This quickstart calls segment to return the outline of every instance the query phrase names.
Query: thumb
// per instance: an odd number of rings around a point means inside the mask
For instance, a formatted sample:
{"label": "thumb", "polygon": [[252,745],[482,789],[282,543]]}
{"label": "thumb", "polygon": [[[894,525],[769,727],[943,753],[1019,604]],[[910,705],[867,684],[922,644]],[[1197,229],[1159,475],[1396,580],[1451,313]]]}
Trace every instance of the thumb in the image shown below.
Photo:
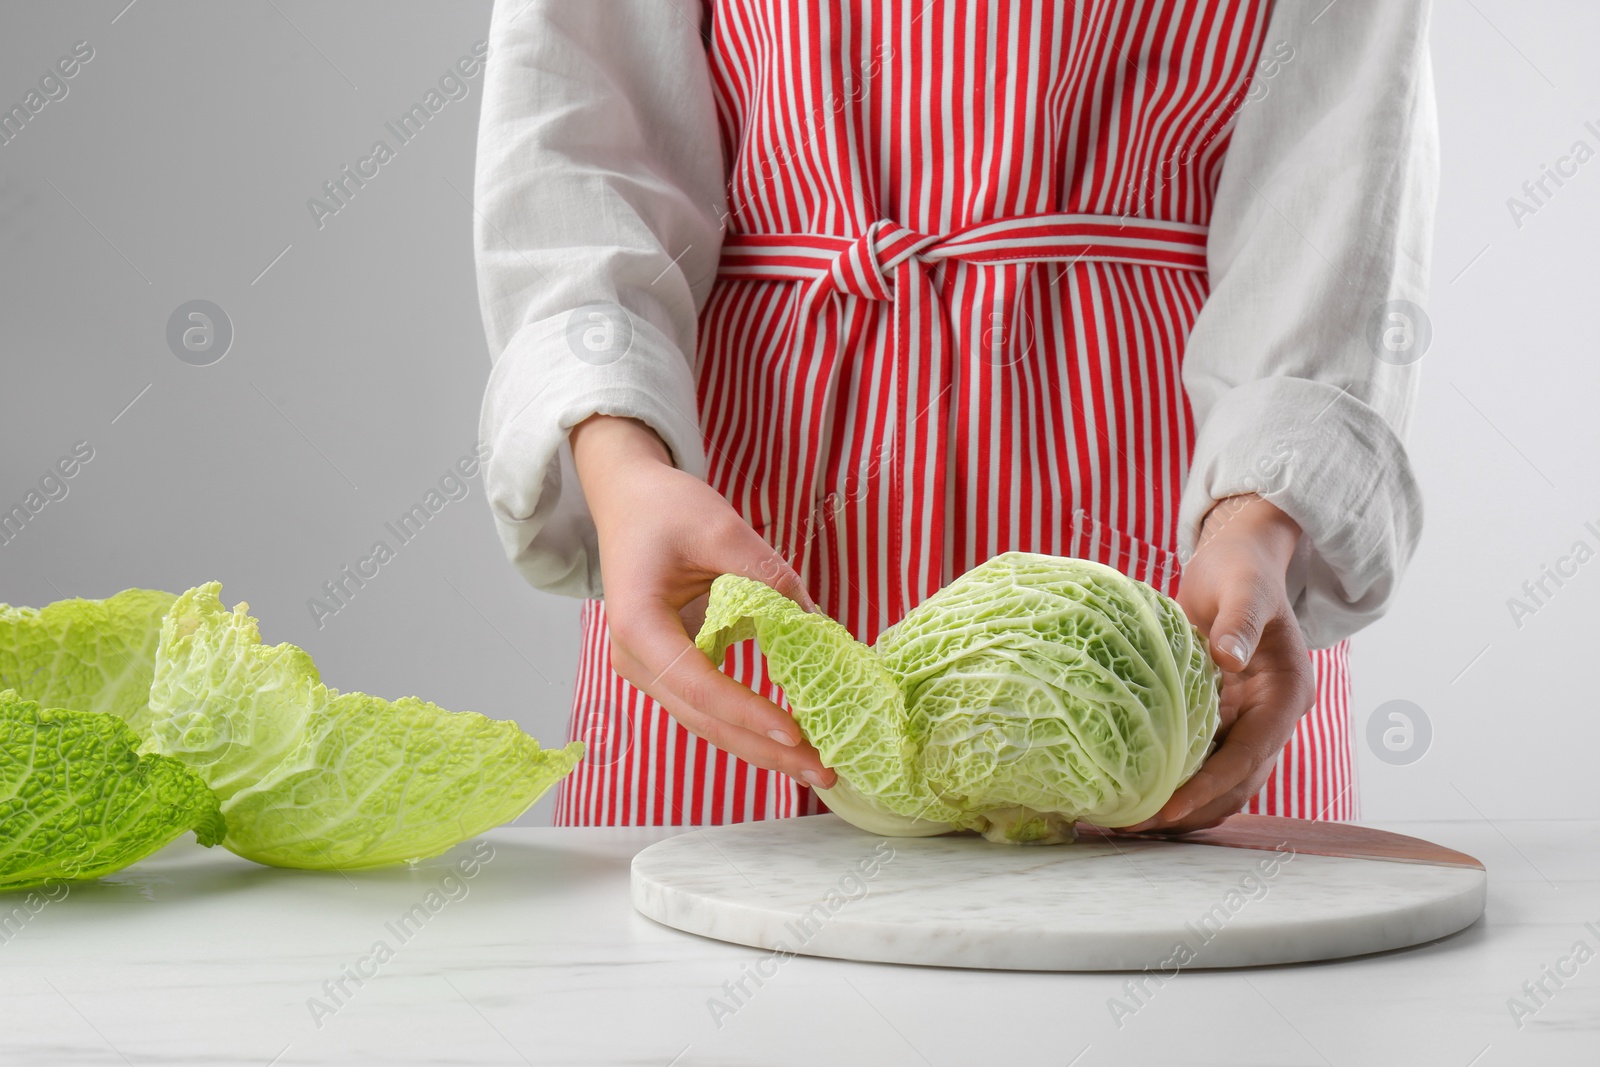
{"label": "thumb", "polygon": [[795,573],[795,569],[785,563],[774,580],[766,583],[814,615],[822,611],[811,598],[811,593],[806,590],[805,582],[800,581],[800,574]]}
{"label": "thumb", "polygon": [[736,571],[761,582],[801,605],[806,611],[815,613],[821,611],[809,594],[804,582],[783,556],[751,528],[741,547],[745,562]]}
{"label": "thumb", "polygon": [[1252,658],[1270,614],[1268,599],[1263,593],[1247,584],[1232,585],[1224,592],[1208,636],[1213,658],[1223,668],[1236,671],[1244,670]]}

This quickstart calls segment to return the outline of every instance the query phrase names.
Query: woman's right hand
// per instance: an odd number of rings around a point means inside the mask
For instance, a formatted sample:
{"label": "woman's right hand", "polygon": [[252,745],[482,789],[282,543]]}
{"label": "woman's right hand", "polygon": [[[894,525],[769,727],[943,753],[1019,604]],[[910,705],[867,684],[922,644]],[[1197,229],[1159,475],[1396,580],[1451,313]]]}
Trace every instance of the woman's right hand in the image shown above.
{"label": "woman's right hand", "polygon": [[684,728],[748,763],[799,778],[818,788],[831,788],[836,781],[788,713],[719,670],[693,643],[712,580],[726,572],[759,579],[811,611],[816,609],[794,569],[708,483],[675,467],[662,440],[645,423],[629,418],[596,414],[573,428],[569,434],[574,460],[598,535],[613,670],[662,705]]}

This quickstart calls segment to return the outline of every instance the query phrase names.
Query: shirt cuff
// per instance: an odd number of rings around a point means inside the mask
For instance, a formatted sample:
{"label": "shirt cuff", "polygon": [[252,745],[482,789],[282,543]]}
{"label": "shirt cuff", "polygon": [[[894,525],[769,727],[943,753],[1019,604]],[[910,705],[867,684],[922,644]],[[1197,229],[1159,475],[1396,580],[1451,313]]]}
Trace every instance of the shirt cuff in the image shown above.
{"label": "shirt cuff", "polygon": [[529,583],[548,592],[577,597],[603,596],[597,538],[592,517],[577,476],[567,435],[571,428],[595,413],[639,418],[661,436],[676,467],[703,479],[707,470],[691,371],[675,345],[655,326],[615,304],[593,305],[532,323],[519,330],[492,369],[480,417],[479,438],[488,451],[483,480],[497,531],[508,558]]}
{"label": "shirt cuff", "polygon": [[1309,647],[1325,649],[1384,614],[1419,538],[1423,519],[1421,495],[1402,441],[1375,410],[1337,386],[1301,378],[1273,377],[1250,381],[1221,395],[1199,435],[1178,514],[1179,555],[1186,562],[1194,553],[1201,521],[1218,499],[1255,492],[1293,518],[1304,531],[1287,573],[1288,596]]}

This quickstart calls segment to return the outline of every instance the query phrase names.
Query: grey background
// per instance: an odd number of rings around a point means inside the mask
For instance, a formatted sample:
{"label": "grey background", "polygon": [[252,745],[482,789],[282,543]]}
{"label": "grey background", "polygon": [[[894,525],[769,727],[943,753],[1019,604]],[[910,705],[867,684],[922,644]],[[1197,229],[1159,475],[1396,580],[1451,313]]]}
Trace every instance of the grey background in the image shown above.
{"label": "grey background", "polygon": [[[96,53],[12,143],[0,145],[0,511],[18,502],[75,442],[88,440],[96,455],[0,555],[0,599],[16,605],[221,579],[227,601],[248,600],[268,639],[306,646],[331,684],[516,719],[548,745],[563,742],[577,652],[576,603],[529,589],[504,561],[476,480],[320,629],[306,601],[362,555],[471,448],[488,364],[475,295],[470,200],[480,74],[319,230],[305,202],[377,139],[487,32],[489,3],[112,2],[0,5],[0,105],[10,108],[81,39]],[[1444,176],[1430,313],[1435,331],[1412,441],[1427,500],[1427,531],[1395,609],[1354,641],[1355,714],[1365,819],[1595,817],[1600,720],[1591,679],[1600,610],[1600,558],[1589,562],[1519,629],[1506,601],[1581,538],[1600,550],[1600,438],[1595,429],[1595,237],[1600,216],[1600,158],[1589,162],[1518,228],[1505,202],[1581,138],[1600,151],[1600,94],[1592,58],[1600,15],[1591,5],[1440,0],[1433,35],[1443,139]],[[180,303],[210,299],[231,317],[236,337],[220,363],[191,367],[167,349],[166,321]],[[1432,739],[1419,760],[1386,763],[1365,738],[1372,713],[1392,700],[1407,700],[1429,718]],[[522,820],[548,822],[550,797]]]}

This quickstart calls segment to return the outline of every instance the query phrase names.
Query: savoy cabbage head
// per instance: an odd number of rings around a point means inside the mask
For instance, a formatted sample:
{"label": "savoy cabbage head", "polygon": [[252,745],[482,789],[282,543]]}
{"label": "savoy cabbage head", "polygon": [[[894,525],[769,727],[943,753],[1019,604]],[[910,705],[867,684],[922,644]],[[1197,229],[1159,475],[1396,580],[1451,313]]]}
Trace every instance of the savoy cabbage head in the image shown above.
{"label": "savoy cabbage head", "polygon": [[1219,675],[1201,635],[1174,600],[1112,568],[1080,559],[1011,551],[988,560],[917,606],[868,648],[832,619],[808,611],[762,583],[732,574],[715,579],[697,645],[719,665],[729,644],[755,637],[804,735],[838,776],[838,784],[820,793],[832,811],[869,832],[906,837],[973,829],[998,842],[1071,841],[1076,820],[1110,827],[1132,825],[1153,816],[1208,755],[1218,723]]}

